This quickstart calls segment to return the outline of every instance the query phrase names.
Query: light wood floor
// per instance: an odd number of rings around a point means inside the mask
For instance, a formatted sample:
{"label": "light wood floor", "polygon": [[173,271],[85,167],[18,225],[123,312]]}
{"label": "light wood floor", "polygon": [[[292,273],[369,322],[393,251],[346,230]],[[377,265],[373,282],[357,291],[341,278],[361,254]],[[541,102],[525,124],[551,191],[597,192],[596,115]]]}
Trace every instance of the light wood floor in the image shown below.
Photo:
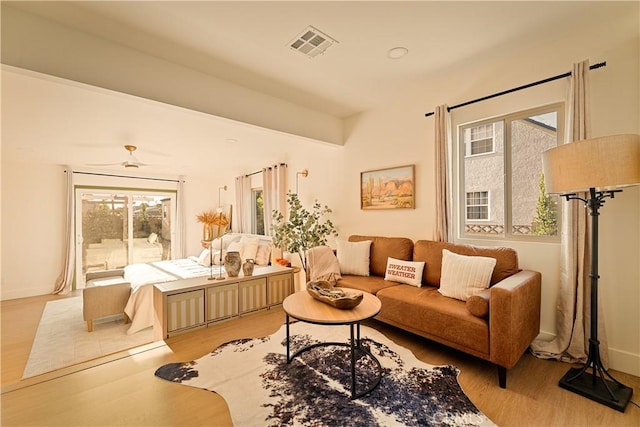
{"label": "light wood floor", "polygon": [[[275,332],[284,322],[284,314],[281,308],[265,311],[170,339],[165,343],[146,346],[135,354],[125,353],[30,379],[20,381],[39,319],[46,301],[57,297],[47,296],[1,302],[2,337],[1,350],[2,368],[1,426],[86,426],[109,425],[132,426],[224,426],[232,424],[224,399],[214,393],[170,383],[154,376],[155,369],[166,363],[193,360],[232,339],[264,336]],[[461,370],[459,382],[474,404],[499,426],[640,426],[640,408],[630,403],[624,414],[557,387],[557,383],[570,366],[563,363],[541,360],[526,354],[514,369],[509,371],[507,389],[498,388],[496,369],[490,364],[378,322],[372,321],[368,323],[397,343],[412,350],[419,359],[430,364],[453,364]],[[617,379],[634,389],[632,401],[640,401],[640,378],[612,371]]]}

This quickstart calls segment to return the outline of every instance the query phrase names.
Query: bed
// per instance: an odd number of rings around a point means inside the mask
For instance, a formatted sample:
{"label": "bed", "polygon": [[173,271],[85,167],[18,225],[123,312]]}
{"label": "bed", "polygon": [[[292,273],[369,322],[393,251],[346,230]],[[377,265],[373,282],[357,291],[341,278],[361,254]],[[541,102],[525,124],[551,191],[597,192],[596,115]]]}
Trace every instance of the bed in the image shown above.
{"label": "bed", "polygon": [[[153,288],[155,284],[190,278],[216,276],[225,273],[224,267],[219,264],[219,260],[224,257],[226,251],[239,251],[243,260],[249,258],[254,259],[257,267],[269,265],[272,243],[268,236],[260,236],[240,234],[234,234],[225,237],[223,241],[212,241],[213,254],[209,254],[209,249],[204,249],[199,256],[192,256],[188,258],[131,264],[124,267],[124,279],[131,283],[132,291],[124,311],[131,320],[131,324],[126,334],[132,334],[154,325]],[[223,244],[222,256],[218,248]],[[213,259],[214,265],[209,264]]]}

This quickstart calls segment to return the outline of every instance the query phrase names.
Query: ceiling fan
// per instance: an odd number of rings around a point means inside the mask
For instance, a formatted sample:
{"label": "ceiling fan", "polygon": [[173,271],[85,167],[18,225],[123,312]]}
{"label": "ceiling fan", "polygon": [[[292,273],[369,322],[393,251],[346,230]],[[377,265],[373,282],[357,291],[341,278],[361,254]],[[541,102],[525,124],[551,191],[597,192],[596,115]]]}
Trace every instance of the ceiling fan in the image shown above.
{"label": "ceiling fan", "polygon": [[127,150],[129,154],[127,159],[123,162],[119,163],[101,164],[92,164],[92,166],[111,166],[120,165],[126,168],[138,168],[142,166],[150,166],[149,164],[143,163],[136,158],[133,153],[137,148],[136,146],[127,144],[128,145],[124,145],[125,150]]}

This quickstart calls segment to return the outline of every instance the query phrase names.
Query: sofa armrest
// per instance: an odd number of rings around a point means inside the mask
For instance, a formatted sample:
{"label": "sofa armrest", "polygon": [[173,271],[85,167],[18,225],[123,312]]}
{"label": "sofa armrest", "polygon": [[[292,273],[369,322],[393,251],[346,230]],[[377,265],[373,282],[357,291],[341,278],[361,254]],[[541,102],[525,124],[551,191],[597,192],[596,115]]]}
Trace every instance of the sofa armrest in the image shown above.
{"label": "sofa armrest", "polygon": [[539,333],[540,325],[541,293],[541,273],[532,271],[523,270],[497,283],[491,288],[489,310],[490,346],[490,359],[493,363],[508,369],[513,367]]}

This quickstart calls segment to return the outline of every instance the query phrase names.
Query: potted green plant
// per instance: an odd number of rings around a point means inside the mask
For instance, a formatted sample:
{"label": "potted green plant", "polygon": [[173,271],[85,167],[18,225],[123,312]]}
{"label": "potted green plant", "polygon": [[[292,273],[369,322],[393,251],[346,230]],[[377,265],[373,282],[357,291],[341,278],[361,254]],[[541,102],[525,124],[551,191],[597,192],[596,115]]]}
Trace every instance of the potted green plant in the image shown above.
{"label": "potted green plant", "polygon": [[303,266],[306,267],[305,253],[309,249],[317,246],[326,245],[328,235],[338,236],[337,230],[330,219],[323,220],[324,216],[332,212],[328,206],[323,206],[316,200],[310,212],[304,208],[296,194],[289,192],[287,195],[287,201],[289,208],[289,213],[287,221],[283,212],[275,210],[272,215],[274,223],[271,227],[273,233],[273,242],[275,246],[280,248],[284,251],[297,254],[300,256]]}

